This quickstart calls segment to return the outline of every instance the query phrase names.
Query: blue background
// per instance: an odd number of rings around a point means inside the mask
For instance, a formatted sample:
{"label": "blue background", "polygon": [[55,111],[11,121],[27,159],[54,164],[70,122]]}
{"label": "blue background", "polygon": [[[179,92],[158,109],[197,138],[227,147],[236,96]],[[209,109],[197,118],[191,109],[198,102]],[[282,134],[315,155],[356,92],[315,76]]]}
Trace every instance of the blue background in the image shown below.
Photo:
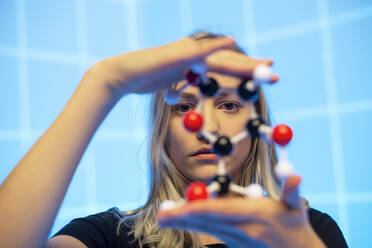
{"label": "blue background", "polygon": [[[0,6],[0,180],[2,181],[19,160],[56,117],[73,92],[84,72],[93,64],[103,58],[121,53],[171,42],[198,29],[206,29],[234,36],[252,56],[269,57],[275,60],[273,68],[281,77],[281,81],[274,86],[265,88],[271,108],[274,123],[285,122],[293,126],[295,137],[289,149],[290,157],[299,173],[303,176],[302,193],[310,202],[311,206],[328,213],[337,221],[351,247],[365,247],[372,242],[371,230],[372,186],[370,162],[372,114],[372,86],[370,73],[372,52],[372,0],[312,0],[308,1],[286,0],[230,0],[77,0],[51,1],[2,0]],[[144,105],[148,97],[132,95],[121,101],[115,108],[98,131],[78,167],[52,231],[55,232],[73,218],[83,216],[117,206],[123,209],[132,209],[145,201],[147,190],[146,156],[145,152],[146,118]]]}

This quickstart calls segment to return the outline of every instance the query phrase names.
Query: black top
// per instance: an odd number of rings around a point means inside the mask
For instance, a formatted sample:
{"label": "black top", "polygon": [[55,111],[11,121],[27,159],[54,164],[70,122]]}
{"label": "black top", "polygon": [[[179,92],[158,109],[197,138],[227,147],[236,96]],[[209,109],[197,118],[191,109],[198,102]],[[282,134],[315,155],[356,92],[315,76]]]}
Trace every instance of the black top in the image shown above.
{"label": "black top", "polygon": [[[120,236],[116,235],[116,230],[118,222],[123,215],[119,210],[120,209],[114,207],[104,212],[99,213],[82,218],[78,218],[73,220],[53,236],[62,235],[69,235],[83,242],[88,248],[132,248],[139,247],[132,236],[128,234],[132,221],[128,221],[121,225]],[[308,212],[309,220],[314,230],[327,246],[329,248],[341,248],[348,247],[342,233],[335,221],[330,216],[326,214],[309,207]],[[220,244],[206,245],[210,248],[226,248],[227,246]]]}

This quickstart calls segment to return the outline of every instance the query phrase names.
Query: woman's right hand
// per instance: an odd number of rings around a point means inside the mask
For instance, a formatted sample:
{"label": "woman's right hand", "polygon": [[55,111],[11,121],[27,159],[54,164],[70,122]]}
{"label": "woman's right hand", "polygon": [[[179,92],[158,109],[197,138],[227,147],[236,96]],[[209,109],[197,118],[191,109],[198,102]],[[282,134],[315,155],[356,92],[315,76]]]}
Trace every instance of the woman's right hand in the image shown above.
{"label": "woman's right hand", "polygon": [[272,60],[257,59],[253,59],[243,54],[228,49],[235,45],[234,40],[228,37],[212,38],[196,41],[191,38],[187,37],[163,46],[137,51],[108,58],[103,60],[92,67],[89,71],[97,80],[97,77],[116,94],[123,95],[131,93],[149,93],[169,87],[174,83],[183,79],[185,71],[193,65],[200,64],[204,65],[208,71],[218,72],[235,76],[240,76],[245,77],[250,75],[254,67],[259,64],[263,64],[272,65]]}

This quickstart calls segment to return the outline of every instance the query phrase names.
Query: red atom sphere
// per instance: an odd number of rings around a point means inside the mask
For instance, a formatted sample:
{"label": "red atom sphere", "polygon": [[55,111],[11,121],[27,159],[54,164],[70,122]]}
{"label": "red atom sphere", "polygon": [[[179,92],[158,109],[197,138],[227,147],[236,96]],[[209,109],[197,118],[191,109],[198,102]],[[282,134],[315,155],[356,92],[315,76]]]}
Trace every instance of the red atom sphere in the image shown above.
{"label": "red atom sphere", "polygon": [[291,140],[293,135],[293,133],[290,127],[284,124],[280,124],[274,127],[272,135],[273,139],[273,141],[277,144],[283,146],[287,145]]}
{"label": "red atom sphere", "polygon": [[191,111],[193,110],[187,112],[184,118],[184,125],[187,130],[194,132],[198,131],[202,126],[203,124],[203,119],[201,115],[195,111]]}
{"label": "red atom sphere", "polygon": [[186,78],[187,80],[190,85],[197,86],[197,79],[199,76],[199,75],[195,73],[190,70],[186,73]]}
{"label": "red atom sphere", "polygon": [[208,199],[207,185],[202,182],[194,182],[190,184],[189,184],[187,188],[186,189],[186,193],[185,191],[187,201],[192,202],[190,201],[199,200]]}

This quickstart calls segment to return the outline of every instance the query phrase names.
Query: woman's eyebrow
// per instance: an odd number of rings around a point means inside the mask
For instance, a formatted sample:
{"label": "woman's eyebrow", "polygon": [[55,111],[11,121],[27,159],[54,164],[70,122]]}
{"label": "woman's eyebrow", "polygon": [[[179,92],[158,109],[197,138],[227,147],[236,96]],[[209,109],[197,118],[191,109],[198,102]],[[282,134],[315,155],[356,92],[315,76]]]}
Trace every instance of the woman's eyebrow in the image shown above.
{"label": "woman's eyebrow", "polygon": [[195,95],[191,93],[183,92],[180,94],[180,98],[186,100],[193,101],[197,101],[198,99],[199,98]]}

